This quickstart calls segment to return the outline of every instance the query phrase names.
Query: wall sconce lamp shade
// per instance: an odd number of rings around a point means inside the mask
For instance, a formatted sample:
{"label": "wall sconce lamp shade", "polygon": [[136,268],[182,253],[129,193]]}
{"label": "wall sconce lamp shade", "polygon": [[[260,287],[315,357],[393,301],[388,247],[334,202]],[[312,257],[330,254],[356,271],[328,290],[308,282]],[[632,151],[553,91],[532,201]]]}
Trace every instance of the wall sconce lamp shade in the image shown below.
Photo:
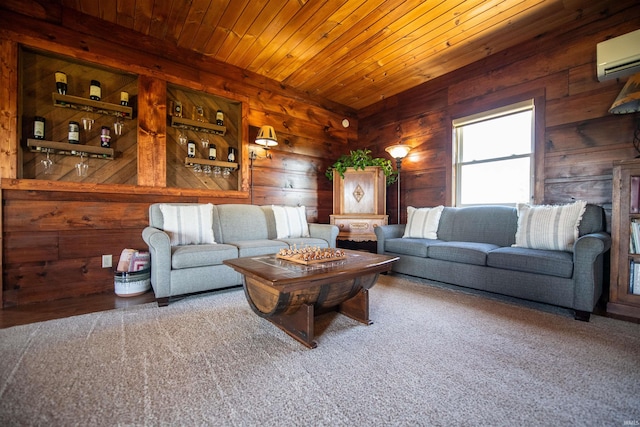
{"label": "wall sconce lamp shade", "polygon": [[[616,114],[623,114],[636,113],[640,111],[640,73],[637,73],[629,78],[627,82],[609,110],[609,113]],[[639,154],[637,157],[640,157],[640,122],[640,118],[637,118],[637,122],[633,140],[634,147]]]}
{"label": "wall sconce lamp shade", "polygon": [[255,142],[257,144],[263,146],[268,149],[269,148],[278,145],[277,138],[274,128],[271,126],[261,126],[258,132]]}
{"label": "wall sconce lamp shade", "polygon": [[397,160],[398,159],[402,159],[407,156],[412,147],[408,145],[402,144],[398,144],[386,148],[385,151],[387,151],[391,156]]}
{"label": "wall sconce lamp shade", "polygon": [[629,79],[616,99],[610,108],[608,113],[617,114],[623,114],[632,113],[640,111],[640,73],[638,73],[629,78]]}

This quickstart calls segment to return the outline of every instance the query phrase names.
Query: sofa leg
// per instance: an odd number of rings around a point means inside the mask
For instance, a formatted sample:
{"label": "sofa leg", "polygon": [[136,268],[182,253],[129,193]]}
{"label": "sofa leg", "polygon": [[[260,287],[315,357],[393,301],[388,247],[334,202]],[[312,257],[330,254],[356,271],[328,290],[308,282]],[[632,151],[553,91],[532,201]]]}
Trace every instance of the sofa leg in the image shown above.
{"label": "sofa leg", "polygon": [[575,320],[589,322],[591,313],[587,311],[577,310],[575,310]]}
{"label": "sofa leg", "polygon": [[157,298],[156,300],[158,307],[164,307],[169,305],[169,297],[164,297],[162,298]]}

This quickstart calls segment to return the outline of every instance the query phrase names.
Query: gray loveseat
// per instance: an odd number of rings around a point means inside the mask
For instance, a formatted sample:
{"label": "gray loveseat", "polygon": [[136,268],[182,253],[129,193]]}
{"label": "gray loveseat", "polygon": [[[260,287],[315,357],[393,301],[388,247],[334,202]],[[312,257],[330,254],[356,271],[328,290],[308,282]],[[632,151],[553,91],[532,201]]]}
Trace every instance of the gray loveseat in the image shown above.
{"label": "gray loveseat", "polygon": [[[171,236],[164,231],[165,219],[159,204],[152,204],[149,209],[149,226],[144,229],[142,235],[143,239],[148,245],[151,257],[151,284],[159,306],[167,305],[172,297],[187,294],[224,288],[243,284],[240,274],[222,263],[227,259],[276,253],[281,249],[296,245],[300,247],[305,245],[323,247],[335,247],[338,229],[335,225],[308,223],[309,237],[300,237],[277,239],[276,222],[272,207],[241,204],[227,204],[213,205],[211,222],[215,244],[201,244],[171,245]],[[196,206],[196,204],[187,204],[173,203],[169,206]]]}
{"label": "gray loveseat", "polygon": [[587,321],[602,293],[603,281],[603,259],[611,244],[610,235],[606,232],[603,208],[588,204],[579,226],[580,237],[575,241],[573,252],[513,247],[518,224],[517,208],[504,206],[445,207],[439,221],[436,239],[403,238],[405,224],[380,226],[375,229],[378,253],[399,256],[400,260],[393,264],[392,271],[422,278],[573,309],[576,319]]}

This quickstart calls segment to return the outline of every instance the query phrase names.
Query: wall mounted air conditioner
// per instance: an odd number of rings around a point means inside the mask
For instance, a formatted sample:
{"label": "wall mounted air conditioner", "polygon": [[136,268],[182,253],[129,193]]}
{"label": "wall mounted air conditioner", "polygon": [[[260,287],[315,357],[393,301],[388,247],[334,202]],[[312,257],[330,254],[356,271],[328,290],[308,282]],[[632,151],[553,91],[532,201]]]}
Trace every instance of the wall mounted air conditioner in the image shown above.
{"label": "wall mounted air conditioner", "polygon": [[599,81],[603,81],[626,76],[640,72],[640,29],[626,34],[597,44],[597,76]]}

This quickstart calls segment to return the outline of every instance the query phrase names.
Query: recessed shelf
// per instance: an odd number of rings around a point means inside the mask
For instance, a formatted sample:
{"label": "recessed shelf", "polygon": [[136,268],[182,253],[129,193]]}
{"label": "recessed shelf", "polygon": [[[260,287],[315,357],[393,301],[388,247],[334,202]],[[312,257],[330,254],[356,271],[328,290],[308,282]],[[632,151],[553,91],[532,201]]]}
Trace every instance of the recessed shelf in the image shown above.
{"label": "recessed shelf", "polygon": [[185,166],[189,167],[195,164],[205,165],[216,166],[223,168],[229,168],[234,170],[238,168],[238,163],[233,162],[229,162],[214,160],[204,159],[200,158],[186,157],[185,160]]}
{"label": "recessed shelf", "polygon": [[79,153],[86,153],[88,157],[93,157],[112,160],[114,157],[114,149],[110,148],[99,147],[80,144],[74,144],[44,140],[34,139],[27,139],[27,145],[32,152],[47,152],[43,150],[43,148],[51,150],[54,154],[73,155],[79,155]]}
{"label": "recessed shelf", "polygon": [[171,116],[171,127],[184,129],[191,130],[197,132],[209,133],[224,136],[226,132],[226,127],[204,122],[197,121],[175,116]]}
{"label": "recessed shelf", "polygon": [[64,95],[54,92],[52,95],[54,106],[59,107],[68,108],[100,114],[113,116],[128,119],[132,119],[133,111],[131,107],[114,104],[68,95]]}

